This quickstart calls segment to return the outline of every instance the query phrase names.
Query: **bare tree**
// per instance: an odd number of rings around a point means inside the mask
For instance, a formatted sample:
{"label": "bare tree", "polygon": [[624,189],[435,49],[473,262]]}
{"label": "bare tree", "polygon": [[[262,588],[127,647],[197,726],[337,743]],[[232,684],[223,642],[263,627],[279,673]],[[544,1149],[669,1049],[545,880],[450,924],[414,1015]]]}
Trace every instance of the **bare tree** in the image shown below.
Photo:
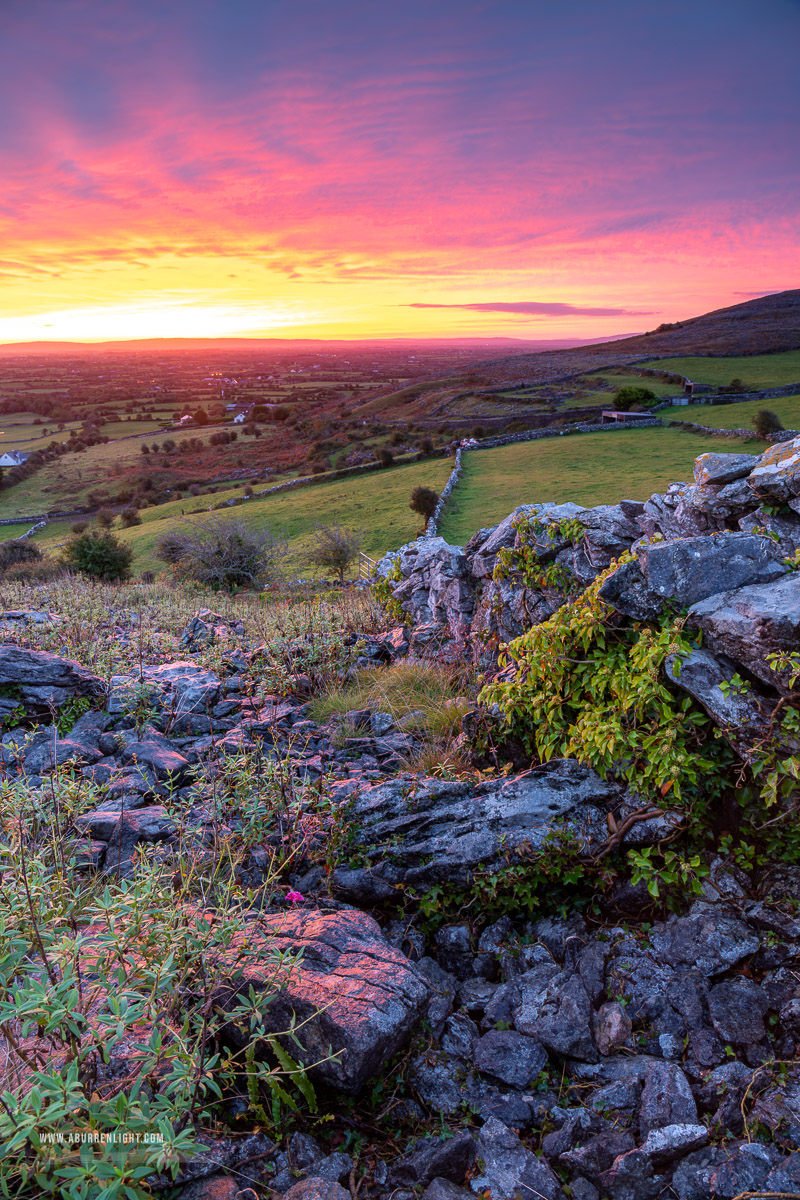
{"label": "bare tree", "polygon": [[217,590],[234,591],[239,588],[253,588],[280,578],[280,563],[289,549],[286,540],[265,528],[256,528],[239,519],[211,517],[186,523],[164,535],[157,544],[156,553],[161,560],[176,567],[180,574]]}
{"label": "bare tree", "polygon": [[363,534],[340,526],[337,522],[330,526],[319,526],[314,532],[314,542],[308,554],[309,563],[327,573],[338,575],[340,584],[344,583],[345,573],[357,556],[363,539]]}

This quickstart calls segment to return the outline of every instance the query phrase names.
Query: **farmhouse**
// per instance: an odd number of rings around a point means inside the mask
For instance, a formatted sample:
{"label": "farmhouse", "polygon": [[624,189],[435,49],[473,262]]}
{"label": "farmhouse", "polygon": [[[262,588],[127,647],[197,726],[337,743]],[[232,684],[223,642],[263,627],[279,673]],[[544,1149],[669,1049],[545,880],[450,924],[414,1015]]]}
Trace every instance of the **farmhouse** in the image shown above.
{"label": "farmhouse", "polygon": [[29,452],[15,451],[5,451],[0,457],[0,468],[13,467],[20,466],[26,461],[29,456]]}

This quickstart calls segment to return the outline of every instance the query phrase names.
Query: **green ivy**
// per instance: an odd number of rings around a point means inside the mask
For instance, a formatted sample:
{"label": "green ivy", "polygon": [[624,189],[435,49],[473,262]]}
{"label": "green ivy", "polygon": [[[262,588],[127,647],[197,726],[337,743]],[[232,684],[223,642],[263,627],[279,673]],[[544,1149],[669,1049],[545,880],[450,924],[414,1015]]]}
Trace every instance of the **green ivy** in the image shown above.
{"label": "green ivy", "polygon": [[394,588],[403,578],[399,558],[394,560],[393,564],[385,576],[377,577],[372,584],[372,593],[376,600],[384,609],[391,620],[398,624],[405,624],[406,616],[399,602],[393,595]]}
{"label": "green ivy", "polygon": [[597,593],[616,567],[616,562],[579,596],[567,602],[546,622],[536,626],[509,645],[500,665],[515,665],[514,678],[488,684],[479,697],[485,706],[498,705],[507,733],[518,739],[531,757],[544,762],[556,757],[572,757],[591,765],[602,777],[622,776],[640,796],[651,800],[696,798],[701,785],[706,796],[721,790],[727,753],[717,740],[708,754],[714,730],[707,716],[689,696],[675,694],[661,678],[668,655],[689,653],[695,644],[683,631],[682,621],[667,617],[655,628],[635,622],[621,628],[618,615]]}

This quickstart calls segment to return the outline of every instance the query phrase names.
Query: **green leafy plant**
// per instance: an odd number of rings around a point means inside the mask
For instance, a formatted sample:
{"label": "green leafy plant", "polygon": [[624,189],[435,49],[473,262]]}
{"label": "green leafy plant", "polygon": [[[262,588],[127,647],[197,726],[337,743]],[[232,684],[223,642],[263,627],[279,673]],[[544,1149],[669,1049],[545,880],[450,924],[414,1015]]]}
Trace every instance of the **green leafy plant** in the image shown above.
{"label": "green leafy plant", "polygon": [[133,557],[133,549],[119,541],[115,535],[107,530],[102,532],[90,530],[69,540],[63,552],[63,561],[68,568],[97,580],[110,582],[126,580],[130,574],[130,568]]}
{"label": "green leafy plant", "polygon": [[531,756],[542,762],[555,757],[573,757],[589,764],[603,776],[617,775],[627,780],[642,798],[674,801],[699,795],[700,783],[706,796],[722,785],[719,746],[713,757],[706,752],[710,734],[709,719],[688,695],[678,696],[660,678],[667,656],[688,654],[693,647],[680,622],[666,617],[654,628],[635,622],[621,628],[613,611],[598,595],[604,581],[616,568],[615,564],[578,597],[565,603],[553,616],[510,644],[500,662],[517,668],[513,678],[486,685],[479,699],[488,707],[497,704],[507,732],[519,740]]}

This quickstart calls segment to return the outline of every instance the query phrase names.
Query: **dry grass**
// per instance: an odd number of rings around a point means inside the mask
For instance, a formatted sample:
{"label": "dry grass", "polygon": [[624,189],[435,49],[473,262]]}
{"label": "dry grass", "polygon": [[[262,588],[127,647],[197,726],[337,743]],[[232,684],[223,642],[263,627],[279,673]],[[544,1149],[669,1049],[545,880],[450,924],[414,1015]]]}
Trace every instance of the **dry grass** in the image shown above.
{"label": "dry grass", "polygon": [[385,668],[362,670],[347,687],[332,691],[313,702],[311,714],[320,723],[353,710],[370,709],[390,714],[403,731],[414,734],[420,744],[416,753],[408,758],[405,768],[414,772],[452,777],[470,770],[457,741],[463,714],[471,707],[476,687],[474,675],[471,679],[463,666],[433,663],[401,662]]}

